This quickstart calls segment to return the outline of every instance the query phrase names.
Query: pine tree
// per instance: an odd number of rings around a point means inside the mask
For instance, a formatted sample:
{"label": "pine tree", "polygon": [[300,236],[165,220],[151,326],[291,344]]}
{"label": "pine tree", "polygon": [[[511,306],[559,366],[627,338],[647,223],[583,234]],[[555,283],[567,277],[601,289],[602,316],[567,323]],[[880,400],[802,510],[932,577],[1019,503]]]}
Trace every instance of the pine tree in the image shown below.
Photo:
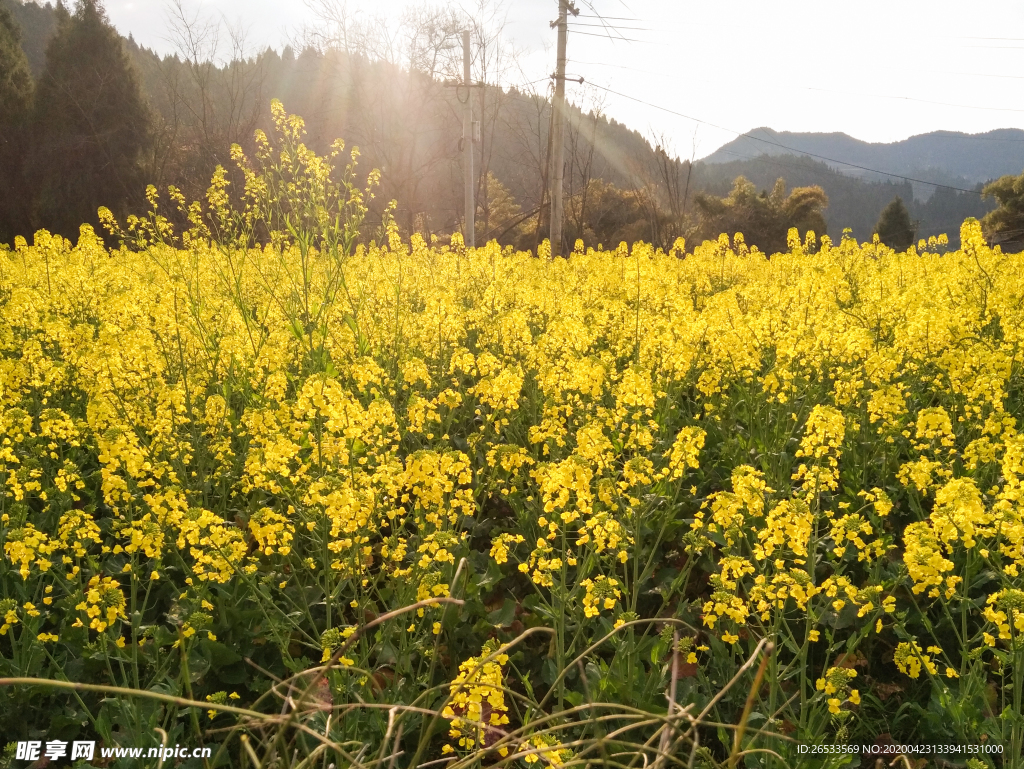
{"label": "pine tree", "polygon": [[880,239],[884,244],[897,251],[906,251],[915,241],[915,227],[910,218],[909,212],[901,198],[897,196],[883,209],[875,229]]}
{"label": "pine tree", "polygon": [[39,226],[74,239],[81,223],[92,223],[99,233],[96,210],[103,205],[121,216],[139,200],[144,184],[141,165],[150,140],[150,117],[137,78],[120,37],[107,18],[100,0],[79,0],[73,15],[58,3],[58,31],[47,47],[45,68],[38,84],[34,117],[33,177],[39,185],[36,206]]}
{"label": "pine tree", "polygon": [[25,202],[28,198],[23,171],[28,119],[31,111],[33,84],[27,59],[20,45],[20,30],[12,15],[6,8],[0,7],[0,242],[10,242],[16,234],[27,235],[29,210]]}
{"label": "pine tree", "polygon": [[1016,253],[1024,249],[1024,173],[1018,176],[1006,175],[983,187],[983,198],[995,198],[999,206],[985,215],[981,222],[986,235],[991,239],[993,245],[1000,245],[1004,251]]}

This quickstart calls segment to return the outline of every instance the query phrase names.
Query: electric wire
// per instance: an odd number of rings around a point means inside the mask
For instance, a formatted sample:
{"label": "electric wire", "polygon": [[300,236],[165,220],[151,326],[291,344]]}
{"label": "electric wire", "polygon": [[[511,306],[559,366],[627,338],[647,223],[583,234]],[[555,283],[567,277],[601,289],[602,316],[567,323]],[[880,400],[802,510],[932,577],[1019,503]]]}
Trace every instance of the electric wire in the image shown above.
{"label": "electric wire", "polygon": [[[573,18],[567,21],[574,25],[574,34],[598,37],[606,37],[613,40],[617,39],[627,42],[645,43],[648,41],[626,38],[617,27],[606,23],[610,20],[633,21],[641,21],[637,19],[627,19],[620,17],[605,17],[599,13],[590,0],[580,0],[581,4],[594,13],[585,17],[600,20],[601,24],[589,24],[574,21],[581,15],[578,9],[573,8]],[[603,35],[579,31],[575,27],[580,26],[603,27],[609,34]],[[648,29],[623,28],[627,31],[653,31]],[[633,13],[623,0],[618,1],[628,11]],[[615,37],[612,36],[611,32],[615,32]]]}
{"label": "electric wire", "polygon": [[573,34],[595,37],[613,41],[617,41],[641,43],[647,45],[659,46],[664,47],[666,44],[629,38],[622,36],[613,36],[609,34],[600,34],[575,30],[574,30]]}
{"label": "electric wire", "polygon": [[935,101],[906,96],[894,96],[879,94],[866,94],[860,93],[839,91],[834,89],[829,89],[805,86],[797,86],[805,90],[828,92],[874,98],[880,98],[910,101],[935,105],[967,109],[994,111],[1024,112],[1024,109],[1005,107],[993,107],[969,105],[958,104]]}
{"label": "electric wire", "polygon": [[630,31],[639,31],[648,32],[655,31],[650,28],[634,27],[624,27],[620,25],[593,24],[569,20],[568,24],[573,27],[594,27],[613,30],[617,31],[621,30]]}
{"label": "electric wire", "polygon": [[[943,106],[991,111],[1001,110],[1019,112],[1024,112],[1022,109],[990,107],[975,105],[964,105],[920,99],[914,97],[896,96],[881,94],[870,94],[834,89],[826,89],[809,86],[796,85],[791,87],[806,90],[828,92],[844,95],[852,96],[913,101]],[[1024,138],[1007,138],[969,135],[950,132],[943,134],[942,138],[962,140],[993,141],[1011,143],[1024,143]],[[572,63],[585,66],[599,66],[625,70],[653,76],[659,74],[650,71],[608,62],[595,62],[570,59]],[[942,73],[946,74],[958,74],[975,77],[986,76],[969,73]],[[1017,78],[1024,79],[1024,76],[1004,76]],[[991,75],[991,77],[1005,77],[1000,75]]]}
{"label": "electric wire", "polygon": [[584,14],[580,13],[579,18],[594,18],[612,21],[616,21],[639,22],[644,20],[637,18],[615,17],[587,14]]}

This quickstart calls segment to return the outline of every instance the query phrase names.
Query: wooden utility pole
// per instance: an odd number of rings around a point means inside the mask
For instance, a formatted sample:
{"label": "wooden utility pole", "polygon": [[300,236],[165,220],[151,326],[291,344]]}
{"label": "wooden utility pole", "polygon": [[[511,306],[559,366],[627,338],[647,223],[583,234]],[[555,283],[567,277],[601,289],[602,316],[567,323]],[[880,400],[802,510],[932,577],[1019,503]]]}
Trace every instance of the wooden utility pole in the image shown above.
{"label": "wooden utility pole", "polygon": [[464,30],[463,35],[464,79],[463,83],[466,94],[464,106],[463,135],[463,156],[465,211],[465,222],[464,241],[467,248],[475,248],[475,216],[476,212],[475,193],[475,181],[473,165],[474,153],[473,149],[474,137],[472,102],[470,30]]}
{"label": "wooden utility pole", "polygon": [[551,165],[550,169],[551,189],[550,241],[552,256],[558,256],[561,252],[564,206],[562,194],[564,174],[565,83],[567,51],[567,16],[570,11],[575,17],[580,13],[570,0],[559,0],[559,13],[557,23],[558,36],[557,41],[557,62],[555,75],[555,93],[552,105],[551,156]]}

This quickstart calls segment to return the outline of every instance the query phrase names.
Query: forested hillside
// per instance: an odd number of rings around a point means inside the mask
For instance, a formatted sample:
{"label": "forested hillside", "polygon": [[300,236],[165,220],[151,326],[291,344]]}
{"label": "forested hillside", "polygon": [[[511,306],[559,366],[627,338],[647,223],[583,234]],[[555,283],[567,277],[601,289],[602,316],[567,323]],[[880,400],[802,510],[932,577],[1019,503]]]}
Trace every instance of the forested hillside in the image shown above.
{"label": "forested hillside", "polygon": [[[460,228],[463,208],[461,158],[463,89],[447,85],[458,78],[457,26],[446,12],[425,10],[406,21],[406,48],[382,52],[364,44],[325,42],[301,50],[246,52],[240,42],[217,64],[202,35],[180,35],[180,54],[164,58],[128,39],[123,41],[149,110],[149,125],[136,176],[160,187],[175,185],[191,199],[203,195],[216,165],[232,166],[226,152],[234,142],[250,150],[255,128],[269,129],[269,103],[274,98],[305,119],[310,146],[323,153],[338,136],[361,149],[360,170],[381,169],[383,184],[372,209],[378,221],[386,201],[398,200],[396,219],[403,230],[444,236]],[[691,243],[718,236],[694,200],[699,193],[725,195],[741,175],[766,192],[782,177],[790,189],[815,185],[823,190],[823,219],[834,238],[847,226],[861,239],[870,238],[881,211],[897,194],[906,200],[921,236],[954,231],[965,217],[982,215],[994,206],[977,195],[944,189],[924,199],[907,185],[859,180],[806,157],[760,157],[722,163],[681,160],[654,146],[637,131],[608,118],[590,105],[571,109],[566,142],[566,242],[581,238],[590,245],[645,239],[667,247],[682,235]],[[549,104],[543,82],[517,86],[475,88],[472,96],[481,126],[476,163],[479,237],[535,248],[546,231]],[[36,80],[46,75],[46,45],[58,30],[58,8],[13,0],[0,0],[21,28],[21,47]],[[40,218],[49,192],[32,188],[39,174],[21,174],[19,199],[36,201],[19,225],[0,220],[0,237],[7,239],[42,226],[69,236],[77,233],[77,216]],[[494,39],[488,55],[477,59],[474,76],[485,82],[514,80]],[[91,210],[102,204],[120,210],[141,203],[141,191],[131,200],[88,200]],[[35,146],[25,154],[41,168],[53,153],[53,146]],[[35,109],[27,136],[44,136],[43,113]],[[747,233],[749,242],[758,242],[758,232]]]}
{"label": "forested hillside", "polygon": [[734,178],[741,175],[753,182],[757,187],[770,189],[776,178],[783,177],[792,186],[819,185],[827,192],[829,205],[825,213],[831,235],[840,235],[843,228],[849,227],[858,238],[870,237],[878,220],[881,208],[898,195],[907,203],[913,219],[919,223],[918,232],[920,237],[956,232],[959,222],[968,217],[980,218],[995,207],[993,201],[945,187],[932,188],[926,200],[916,199],[912,183],[900,181],[866,182],[830,167],[827,163],[805,156],[774,157],[763,155],[751,160],[736,160],[726,163],[696,163],[693,171],[695,187],[720,195],[727,193]]}

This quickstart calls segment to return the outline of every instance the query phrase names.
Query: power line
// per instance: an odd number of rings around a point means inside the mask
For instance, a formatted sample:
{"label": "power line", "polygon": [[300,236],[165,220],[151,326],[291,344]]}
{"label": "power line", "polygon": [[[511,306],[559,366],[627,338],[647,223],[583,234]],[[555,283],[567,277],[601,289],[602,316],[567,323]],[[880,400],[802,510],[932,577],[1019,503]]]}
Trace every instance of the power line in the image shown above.
{"label": "power line", "polygon": [[623,36],[613,36],[609,34],[605,35],[574,30],[574,35],[578,35],[591,36],[613,41],[633,42],[642,43],[646,45],[664,46],[666,44],[649,41],[627,38]]}
{"label": "power line", "polygon": [[522,89],[530,86],[549,81],[551,77],[545,77],[540,79],[523,83],[512,83],[504,84],[496,83],[495,86],[498,87]]}
{"label": "power line", "polygon": [[[1001,138],[976,135],[964,134],[940,131],[934,132],[940,136],[938,138],[963,140],[986,141],[990,141],[1008,143],[1024,143],[1024,139]],[[1000,130],[1021,130],[1019,129],[997,129]]]}
{"label": "power line", "polygon": [[[809,171],[820,177],[824,176],[825,172],[821,168],[810,165],[802,165],[794,163],[789,163],[779,159],[786,156],[769,156],[771,155],[749,156],[732,150],[720,149],[716,152],[733,156],[742,160],[771,165],[785,169],[797,171]],[[833,169],[829,169],[834,174],[851,181],[859,181],[856,177],[844,175]],[[796,156],[787,156],[797,159],[800,159]],[[705,165],[708,165],[705,160]]]}
{"label": "power line", "polygon": [[1007,107],[993,107],[966,105],[934,101],[905,96],[894,96],[878,94],[867,94],[841,91],[834,89],[828,89],[804,86],[797,86],[805,90],[836,93],[850,95],[865,96],[871,98],[881,98],[910,101],[935,105],[979,110],[996,111],[1024,112],[1024,109],[1011,108]]}
{"label": "power line", "polygon": [[593,18],[614,21],[618,21],[639,22],[643,19],[636,18],[616,17],[604,16],[597,14],[584,14],[580,13],[579,18]]}
{"label": "power line", "polygon": [[593,24],[578,22],[569,22],[571,27],[593,27],[618,31],[620,30],[631,31],[639,31],[650,32],[654,30],[649,28],[625,27],[619,25],[597,24]]}
{"label": "power line", "polygon": [[[981,78],[1014,79],[1020,79],[1024,80],[1024,75],[1001,74],[991,73],[980,73],[945,71],[928,70],[902,70],[913,72],[926,72],[933,75],[942,75]],[[589,62],[574,60],[579,64],[609,67],[633,71],[651,75],[655,75],[662,74],[608,62]]]}
{"label": "power line", "polygon": [[[587,8],[600,17],[601,16],[590,0],[580,0],[581,3]],[[633,13],[633,10],[622,0],[618,0],[619,4],[625,8],[627,12]]]}
{"label": "power line", "polygon": [[644,105],[701,124],[734,134],[738,137],[759,141],[788,150],[799,155],[803,155],[861,170],[941,188],[949,189],[981,196],[981,192],[928,181],[876,169],[801,150],[776,142],[749,134],[740,132],[666,108],[591,82],[591,86]]}
{"label": "power line", "polygon": [[[613,40],[617,39],[625,41],[628,40],[624,36],[620,28],[612,25],[586,24],[580,26],[596,27],[605,30],[605,35],[596,35],[602,37],[606,37]],[[579,31],[574,25],[572,28],[574,34],[593,35],[596,33],[588,33]],[[571,21],[567,22],[566,30],[570,29]],[[634,31],[649,31],[651,30],[635,29]]]}
{"label": "power line", "polygon": [[[990,111],[1001,111],[1024,112],[1024,109],[957,104],[921,99],[915,97],[865,93],[807,86],[796,85],[791,87],[807,90],[833,93],[851,96],[911,101],[941,106]],[[608,62],[596,62],[582,61],[573,59],[574,63],[589,66],[599,66],[625,70],[653,76],[660,74],[650,71]],[[995,137],[951,136],[949,138],[971,139],[1008,142],[1024,142],[1024,139],[1003,139]],[[969,73],[943,73],[947,74],[960,74],[977,77],[986,76]],[[992,77],[1012,77],[1024,79],[1024,76],[1012,76],[990,75]]]}
{"label": "power line", "polygon": [[[981,192],[928,181],[880,170],[793,148],[786,145],[749,134],[743,133],[669,109],[591,82],[594,87],[607,92],[686,119],[734,134],[738,137],[750,139],[773,145],[792,152],[868,172],[903,180],[980,196]],[[999,111],[1024,112],[1024,110],[1012,108],[984,107],[937,102],[909,97],[896,97],[874,94],[868,94],[874,98],[891,98],[950,107]],[[577,30],[575,34],[585,35],[613,39],[610,35],[598,35]],[[657,45],[657,43],[625,38],[620,34],[618,38],[626,42],[638,42]],[[975,137],[959,136],[955,138],[972,138],[1000,140],[994,137]],[[966,39],[994,39],[1023,40],[1011,38],[989,38],[967,37]],[[574,21],[574,26],[604,26],[586,24]],[[831,90],[809,87],[802,87],[808,90],[825,91]],[[591,3],[582,1],[593,10]],[[637,29],[634,31],[652,31],[647,29]],[[605,19],[598,14],[593,18]],[[623,22],[635,20],[622,18]],[[1018,142],[1022,140],[1002,140]],[[634,28],[623,28],[629,30]]]}
{"label": "power line", "polygon": [[977,77],[997,78],[1008,79],[1024,79],[1024,75],[995,74],[991,73],[974,73],[954,72],[932,71],[932,74],[939,74],[960,76]]}
{"label": "power line", "polygon": [[571,60],[574,64],[578,64],[586,66],[600,66],[607,67],[649,75],[654,75],[659,74],[645,70],[618,64],[599,62],[591,62],[572,59]]}
{"label": "power line", "polygon": [[[768,155],[752,156],[745,155],[731,150],[721,149],[717,151],[740,159],[764,164],[768,164],[785,169],[799,171],[810,171],[819,176],[824,176],[824,171],[819,167],[790,163],[777,159],[784,156],[772,156]],[[857,181],[856,177],[848,176],[844,176],[838,172],[833,170],[833,173],[852,181]]]}
{"label": "power line", "polygon": [[[666,45],[637,39],[627,38],[621,34],[620,28],[615,25],[607,24],[608,21],[642,22],[642,19],[635,17],[608,17],[598,13],[591,0],[580,0],[583,6],[590,10],[593,14],[582,14],[576,9],[573,14],[574,19],[579,17],[599,20],[602,24],[590,24],[569,20],[574,28],[574,34],[587,36],[591,36],[623,41],[662,46]],[[611,34],[601,35],[580,31],[575,28],[581,26],[602,28],[610,32],[615,32],[614,38]],[[642,31],[649,32],[654,31],[646,28],[622,27],[626,31]],[[633,12],[623,0],[618,1],[628,12]]]}

